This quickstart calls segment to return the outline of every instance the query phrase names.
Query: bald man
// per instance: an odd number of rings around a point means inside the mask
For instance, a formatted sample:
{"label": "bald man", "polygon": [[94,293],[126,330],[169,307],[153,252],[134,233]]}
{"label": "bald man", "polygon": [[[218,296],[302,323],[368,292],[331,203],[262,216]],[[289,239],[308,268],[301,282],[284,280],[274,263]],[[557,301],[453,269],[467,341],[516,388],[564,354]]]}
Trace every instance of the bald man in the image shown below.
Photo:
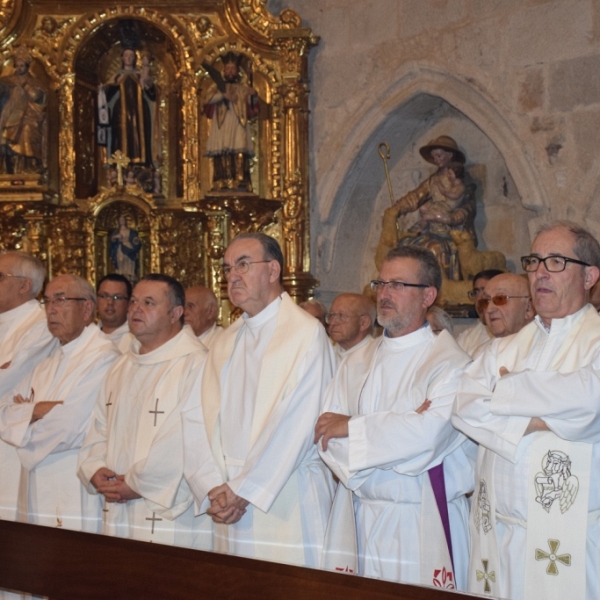
{"label": "bald man", "polygon": [[328,331],[330,338],[335,344],[334,348],[338,365],[348,354],[369,343],[373,339],[371,335],[375,318],[375,303],[369,298],[361,294],[349,293],[342,293],[335,298],[327,315]]}
{"label": "bald man", "polygon": [[218,301],[215,294],[210,288],[199,285],[186,289],[185,296],[184,323],[190,326],[196,336],[207,348],[210,347],[223,328],[215,324],[218,316]]}
{"label": "bald man", "polygon": [[486,283],[482,297],[478,301],[478,310],[483,316],[487,327],[495,338],[500,338],[516,333],[533,320],[535,313],[530,295],[528,282],[523,276],[510,273],[503,273],[492,278]]}
{"label": "bald man", "polygon": [[46,286],[43,298],[48,330],[53,337],[51,353],[32,370],[0,403],[0,438],[15,447],[21,466],[18,500],[18,520],[47,526],[97,532],[100,524],[101,507],[96,498],[91,498],[76,478],[77,455],[91,420],[94,403],[99,390],[110,367],[120,354],[116,347],[93,322],[96,311],[96,293],[90,283],[74,274],[56,276]]}

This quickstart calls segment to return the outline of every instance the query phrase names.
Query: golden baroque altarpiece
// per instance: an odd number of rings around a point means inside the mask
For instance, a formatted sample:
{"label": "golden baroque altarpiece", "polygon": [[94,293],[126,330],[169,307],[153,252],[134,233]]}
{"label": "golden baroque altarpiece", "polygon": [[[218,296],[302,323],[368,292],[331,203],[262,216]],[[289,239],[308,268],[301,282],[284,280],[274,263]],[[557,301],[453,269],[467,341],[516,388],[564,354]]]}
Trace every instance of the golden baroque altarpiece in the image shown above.
{"label": "golden baroque altarpiece", "polygon": [[[279,239],[285,256],[284,285],[296,301],[308,298],[317,283],[310,273],[308,157],[308,52],[319,41],[292,10],[284,10],[277,18],[268,12],[265,0],[150,0],[108,4],[94,1],[0,0],[0,51],[2,58],[0,93],[0,250],[23,249],[45,260],[50,276],[68,272],[77,273],[94,283],[115,268],[110,244],[121,224],[138,235],[137,276],[160,271],[178,278],[186,286],[205,283],[223,300],[221,319],[226,323],[231,316],[220,268],[224,248],[236,233],[261,230]],[[207,111],[213,93],[223,92],[228,100],[222,102],[226,109],[240,104],[222,78],[228,62],[235,63],[239,80],[252,92],[253,108],[237,116],[250,147],[245,165],[248,180],[242,185],[232,181],[217,185],[217,164],[207,152],[212,130],[223,114]],[[138,150],[128,132],[141,131]],[[111,129],[110,119],[118,120],[122,130]],[[128,89],[123,84],[128,74],[134,83]],[[134,103],[126,105],[123,99],[131,92]]]}

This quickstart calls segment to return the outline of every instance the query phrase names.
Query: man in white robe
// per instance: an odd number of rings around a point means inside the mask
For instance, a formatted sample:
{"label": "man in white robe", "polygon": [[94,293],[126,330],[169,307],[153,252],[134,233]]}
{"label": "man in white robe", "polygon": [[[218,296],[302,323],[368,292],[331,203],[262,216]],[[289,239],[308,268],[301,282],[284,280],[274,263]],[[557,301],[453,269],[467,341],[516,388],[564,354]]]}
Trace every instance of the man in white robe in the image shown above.
{"label": "man in white robe", "polygon": [[319,322],[298,307],[282,289],[283,257],[278,242],[263,234],[242,234],[231,243],[225,252],[223,265],[230,301],[245,313],[221,334],[210,350],[202,383],[201,403],[196,398],[183,411],[186,477],[195,496],[199,512],[207,511],[215,520],[215,550],[261,559],[315,567],[319,565],[322,547],[333,491],[331,474],[319,458],[312,440],[313,427],[321,408],[322,394],[332,375],[333,355],[325,331]]}
{"label": "man in white robe", "polygon": [[[533,320],[535,313],[529,289],[529,281],[523,276],[511,273],[503,273],[492,278],[485,284],[483,296],[476,302],[489,331],[494,338],[505,337],[516,333]],[[475,353],[476,357],[485,350],[491,341],[479,347]]]}
{"label": "man in white robe", "polygon": [[588,300],[590,290],[600,275],[600,245],[587,231],[569,222],[560,222],[543,229],[534,240],[530,256],[521,258],[528,275],[537,318],[514,335],[495,340],[487,350],[467,368],[460,383],[452,423],[480,444],[470,527],[473,550],[469,570],[469,591],[517,600],[539,598],[596,599],[600,582],[600,470],[600,318]]}
{"label": "man in white robe", "polygon": [[484,288],[487,282],[493,277],[502,273],[500,270],[486,270],[476,274],[473,280],[473,287],[468,296],[473,300],[478,317],[476,324],[469,327],[460,333],[456,338],[459,346],[472,357],[479,347],[493,339],[492,335],[484,321],[482,312],[477,308],[477,301],[483,297]]}
{"label": "man in white robe", "polygon": [[199,341],[183,330],[184,292],[178,281],[163,274],[151,274],[141,279],[133,290],[129,312],[130,328],[135,337],[130,350],[117,361],[107,376],[94,408],[92,424],[80,453],[78,476],[91,495],[102,494],[105,501],[103,512],[103,533],[145,541],[210,550],[212,543],[210,519],[194,520],[192,495],[183,477],[183,454],[180,409],[189,395],[198,395],[206,350]]}
{"label": "man in white robe", "polygon": [[129,300],[131,296],[132,286],[129,280],[121,274],[112,273],[103,277],[97,284],[97,294],[99,326],[102,331],[117,347],[122,354],[128,351],[133,337],[129,329],[129,325],[127,320]]}
{"label": "man in white robe", "polygon": [[335,298],[327,315],[328,333],[331,340],[334,344],[334,350],[338,366],[344,358],[351,353],[369,344],[372,339],[372,332],[376,314],[375,306],[372,300],[365,295],[350,293],[342,293]]}
{"label": "man in white robe", "polygon": [[95,399],[105,375],[119,353],[92,322],[95,312],[95,292],[88,282],[75,275],[62,275],[49,282],[46,287],[43,300],[46,311],[48,329],[54,337],[52,353],[15,387],[16,395],[9,394],[10,402],[5,397],[0,408],[0,437],[6,442],[16,447],[21,464],[18,504],[19,520],[48,526],[90,531],[98,531],[100,511],[99,502],[91,502],[76,476],[77,454],[88,428]]}
{"label": "man in white robe", "polygon": [[215,340],[222,331],[222,327],[216,325],[219,309],[218,301],[213,291],[209,288],[199,285],[186,289],[185,298],[184,323],[190,327],[197,338],[209,349]]}
{"label": "man in white robe", "polygon": [[[433,253],[420,247],[406,246],[391,250],[382,264],[379,277],[371,286],[377,291],[377,319],[385,329],[384,335],[345,359],[327,391],[325,412],[315,426],[315,442],[320,442],[320,455],[340,480],[353,494],[357,533],[358,571],[361,575],[407,583],[423,584],[451,589],[465,588],[468,557],[468,505],[465,494],[473,489],[472,463],[468,455],[470,442],[450,425],[451,409],[460,375],[470,359],[445,330],[436,336],[431,330],[424,315],[435,300],[441,285],[441,270]],[[343,532],[351,527],[352,511],[338,514],[334,508],[331,523]],[[348,565],[336,564],[338,570],[355,570]],[[335,522],[347,518],[346,524]]]}
{"label": "man in white robe", "polygon": [[[45,276],[45,268],[38,259],[21,252],[12,251],[0,254],[0,399],[7,395],[6,402],[12,402],[12,396],[8,396],[19,382],[42,360],[48,355],[52,347],[52,336],[47,328],[45,315],[36,298],[42,289]],[[15,520],[20,472],[20,463],[14,447],[0,441],[0,519]]]}

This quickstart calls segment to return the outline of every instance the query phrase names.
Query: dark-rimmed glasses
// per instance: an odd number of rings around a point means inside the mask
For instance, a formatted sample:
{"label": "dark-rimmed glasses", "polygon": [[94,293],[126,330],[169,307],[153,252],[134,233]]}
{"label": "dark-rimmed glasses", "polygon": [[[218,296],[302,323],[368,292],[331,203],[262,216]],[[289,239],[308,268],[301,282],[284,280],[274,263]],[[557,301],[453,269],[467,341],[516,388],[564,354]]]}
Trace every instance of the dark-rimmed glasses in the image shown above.
{"label": "dark-rimmed glasses", "polygon": [[471,299],[475,299],[479,295],[483,293],[484,291],[484,287],[477,287],[467,292],[467,296]]}
{"label": "dark-rimmed glasses", "polygon": [[535,272],[539,267],[540,263],[544,263],[545,269],[549,272],[555,273],[564,271],[568,262],[570,262],[584,266],[592,266],[585,262],[575,259],[558,255],[553,255],[543,258],[532,255],[521,257],[522,268],[527,272]]}
{"label": "dark-rimmed glasses", "polygon": [[496,306],[502,306],[506,305],[509,299],[524,298],[530,298],[530,296],[509,296],[505,294],[498,294],[490,298],[482,298],[477,301],[477,307],[479,311],[486,310],[491,302]]}
{"label": "dark-rimmed glasses", "polygon": [[407,283],[393,280],[389,281],[377,280],[373,280],[369,283],[372,290],[377,292],[381,291],[385,288],[392,291],[397,292],[401,292],[405,287],[426,288],[431,286],[424,284]]}

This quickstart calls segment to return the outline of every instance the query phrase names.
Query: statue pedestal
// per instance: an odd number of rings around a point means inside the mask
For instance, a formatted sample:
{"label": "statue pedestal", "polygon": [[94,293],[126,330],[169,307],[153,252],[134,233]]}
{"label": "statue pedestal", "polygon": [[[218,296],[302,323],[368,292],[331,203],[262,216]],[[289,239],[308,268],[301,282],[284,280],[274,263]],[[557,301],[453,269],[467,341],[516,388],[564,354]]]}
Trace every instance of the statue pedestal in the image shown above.
{"label": "statue pedestal", "polygon": [[49,200],[48,188],[40,183],[42,177],[38,174],[4,174],[0,176],[0,195],[3,200],[12,201],[34,201]]}

